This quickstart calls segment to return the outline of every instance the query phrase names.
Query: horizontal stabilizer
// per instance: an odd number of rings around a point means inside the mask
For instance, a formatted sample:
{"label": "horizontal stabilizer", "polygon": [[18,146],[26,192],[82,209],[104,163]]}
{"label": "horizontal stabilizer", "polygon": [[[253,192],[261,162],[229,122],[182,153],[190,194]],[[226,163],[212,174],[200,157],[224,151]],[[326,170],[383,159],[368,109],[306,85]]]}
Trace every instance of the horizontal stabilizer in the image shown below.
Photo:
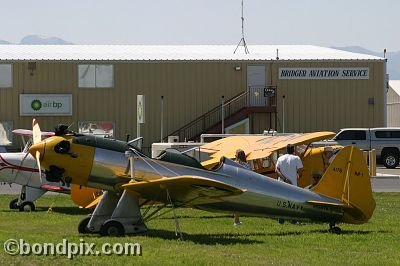
{"label": "horizontal stabilizer", "polygon": [[143,198],[164,203],[170,203],[167,195],[169,195],[173,203],[178,203],[189,206],[223,201],[223,197],[231,196],[243,193],[244,191],[238,188],[213,180],[196,176],[177,176],[179,177],[164,178],[150,181],[132,182],[124,185],[121,187]]}
{"label": "horizontal stabilizer", "polygon": [[343,203],[335,203],[331,202],[317,201],[316,201],[311,200],[306,202],[314,205],[321,206],[325,205],[332,206],[345,207],[349,207],[349,206]]}

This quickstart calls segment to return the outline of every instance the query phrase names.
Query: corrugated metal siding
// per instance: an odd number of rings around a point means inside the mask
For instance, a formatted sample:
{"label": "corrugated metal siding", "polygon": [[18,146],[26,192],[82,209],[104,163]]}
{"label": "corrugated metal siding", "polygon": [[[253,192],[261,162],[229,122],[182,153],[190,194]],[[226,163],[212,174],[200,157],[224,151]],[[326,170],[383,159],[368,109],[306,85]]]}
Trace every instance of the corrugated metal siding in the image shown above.
{"label": "corrugated metal siding", "polygon": [[[369,67],[370,71],[370,76],[369,80],[278,80],[276,84],[278,88],[278,120],[282,122],[282,96],[286,95],[286,111],[285,122],[286,132],[308,132],[316,130],[331,130],[336,131],[341,128],[346,127],[372,127],[383,126],[383,110],[384,106],[383,97],[383,63],[363,63],[359,62],[347,63],[302,63],[284,63],[274,66],[275,68],[286,67]],[[374,97],[375,105],[368,104],[368,97]]]}
{"label": "corrugated metal siding", "polygon": [[400,96],[394,91],[392,87],[390,87],[387,94],[387,112],[388,126],[391,127],[400,127]]}
{"label": "corrugated metal siding", "polygon": [[[222,95],[228,100],[246,89],[246,65],[261,62],[224,62],[144,62],[138,63],[120,62],[114,64],[114,88],[99,89],[77,88],[77,62],[37,62],[35,72],[30,76],[27,62],[13,63],[14,89],[0,89],[0,121],[14,121],[14,128],[30,128],[32,117],[19,117],[19,93],[69,93],[73,95],[73,115],[69,117],[38,117],[43,130],[51,130],[59,123],[73,124],[76,130],[78,121],[113,121],[115,129],[115,138],[124,139],[126,133],[136,136],[136,94],[146,95],[146,123],[141,126],[141,132],[145,139],[145,147],[160,140],[160,97],[164,95],[164,137],[220,104]],[[308,62],[294,61],[276,62],[264,61],[269,83],[278,87],[278,118],[277,122],[278,130],[282,131],[282,95],[286,95],[286,115],[285,122],[286,132],[307,132],[319,130],[336,130],[346,127],[370,127],[383,126],[383,61],[359,62]],[[279,67],[366,67],[370,67],[370,80],[277,80]],[[269,114],[256,114],[251,117],[251,127],[256,134],[270,127]],[[368,105],[368,97],[375,97],[375,105]],[[234,67],[240,65],[242,71],[234,71]],[[274,117],[271,125],[275,125]]]}
{"label": "corrugated metal siding", "polygon": [[46,94],[51,93],[65,93],[73,95],[73,117],[38,117],[40,123],[43,130],[53,130],[54,126],[60,123],[73,124],[76,130],[78,121],[113,121],[115,128],[115,137],[125,139],[126,134],[136,135],[136,94],[142,94],[146,95],[146,123],[141,126],[141,132],[145,139],[145,145],[149,146],[153,142],[160,141],[160,107],[161,95],[164,95],[164,136],[177,129],[220,104],[222,94],[228,100],[245,89],[245,71],[234,71],[234,66],[241,65],[236,63],[209,63],[205,62],[195,63],[118,63],[114,65],[114,88],[77,88],[77,63],[65,63],[41,62],[36,64],[36,69],[31,77],[29,73],[26,62],[14,63],[14,89],[0,89],[0,104],[0,121],[13,120],[15,128],[30,128],[32,117],[19,117],[19,94],[24,93]]}
{"label": "corrugated metal siding", "polygon": [[273,129],[275,129],[275,115],[273,114],[272,113],[271,118],[269,114],[258,113],[257,113],[250,115],[250,123],[251,123],[250,127],[251,133],[260,134],[262,134],[264,130]]}

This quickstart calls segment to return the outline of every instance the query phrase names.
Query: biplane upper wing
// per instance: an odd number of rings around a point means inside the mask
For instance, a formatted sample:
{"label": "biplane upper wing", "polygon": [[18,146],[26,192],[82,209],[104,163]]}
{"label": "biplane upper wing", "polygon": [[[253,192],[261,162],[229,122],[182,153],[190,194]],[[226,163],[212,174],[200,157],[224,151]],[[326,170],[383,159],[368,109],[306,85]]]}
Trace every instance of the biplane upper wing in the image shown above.
{"label": "biplane upper wing", "polygon": [[227,184],[206,178],[195,176],[178,176],[176,177],[164,178],[156,180],[135,182],[128,183],[122,186],[125,189],[143,198],[164,203],[170,203],[170,199],[174,203],[186,206],[190,206],[209,203],[217,202],[221,201],[225,197],[241,194],[245,191]]}
{"label": "biplane upper wing", "polygon": [[[22,136],[31,137],[33,136],[33,132],[32,130],[24,129],[16,129],[12,131],[14,134]],[[41,132],[41,136],[44,137],[48,137],[53,136],[56,134],[53,132]]]}
{"label": "biplane upper wing", "polygon": [[206,152],[210,154],[211,159],[206,161],[202,162],[202,166],[211,166],[217,164],[222,156],[233,159],[234,158],[236,149],[240,148],[244,151],[248,160],[253,160],[268,157],[274,152],[285,148],[288,144],[299,145],[310,143],[331,138],[336,134],[333,132],[314,132],[312,133],[303,133],[289,134],[274,136],[239,136],[229,137],[206,144],[201,147],[201,151]]}
{"label": "biplane upper wing", "polygon": [[252,150],[247,158],[249,160],[259,159],[270,156],[274,152],[286,148],[287,145],[290,144],[297,146],[298,145],[307,144],[318,141],[331,138],[336,134],[333,132],[314,132],[312,133],[296,134],[277,136],[277,139],[272,141],[268,139],[262,140],[257,145],[252,147]]}

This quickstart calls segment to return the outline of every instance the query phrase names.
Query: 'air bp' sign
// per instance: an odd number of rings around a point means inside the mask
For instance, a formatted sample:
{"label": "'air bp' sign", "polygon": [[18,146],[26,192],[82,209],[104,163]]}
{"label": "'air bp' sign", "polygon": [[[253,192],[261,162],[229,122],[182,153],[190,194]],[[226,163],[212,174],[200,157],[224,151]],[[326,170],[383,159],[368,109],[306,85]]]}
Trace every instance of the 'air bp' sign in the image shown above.
{"label": "'air bp' sign", "polygon": [[20,115],[23,116],[72,116],[72,94],[20,94]]}

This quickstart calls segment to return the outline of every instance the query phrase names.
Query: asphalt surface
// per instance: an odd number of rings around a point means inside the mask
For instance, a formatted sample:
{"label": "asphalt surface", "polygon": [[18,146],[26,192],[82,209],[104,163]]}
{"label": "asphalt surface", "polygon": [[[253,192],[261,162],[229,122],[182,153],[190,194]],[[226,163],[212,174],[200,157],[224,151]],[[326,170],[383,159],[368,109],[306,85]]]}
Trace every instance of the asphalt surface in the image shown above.
{"label": "asphalt surface", "polygon": [[[371,181],[372,187],[374,192],[400,192],[400,166],[395,169],[388,169],[383,166],[379,165],[377,167],[377,176],[372,178],[371,177]],[[21,185],[12,184],[11,186],[8,184],[0,184],[0,194],[19,194],[21,190]],[[52,192],[48,192],[48,194],[57,194]]]}
{"label": "asphalt surface", "polygon": [[378,192],[400,192],[400,166],[395,169],[388,169],[383,166],[379,165],[377,167],[377,175],[376,177],[371,179],[371,183],[372,185],[373,191]]}

